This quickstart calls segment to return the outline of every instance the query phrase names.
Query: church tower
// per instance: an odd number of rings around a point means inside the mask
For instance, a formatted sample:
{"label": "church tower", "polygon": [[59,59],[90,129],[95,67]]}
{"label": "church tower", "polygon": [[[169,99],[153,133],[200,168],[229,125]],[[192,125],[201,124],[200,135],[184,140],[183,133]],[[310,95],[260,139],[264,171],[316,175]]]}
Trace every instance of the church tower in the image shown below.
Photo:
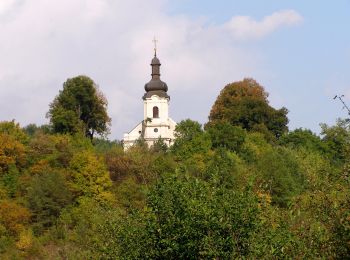
{"label": "church tower", "polygon": [[132,131],[124,135],[123,141],[124,145],[124,149],[128,149],[130,147],[139,139],[143,138],[148,145],[152,146],[160,137],[169,147],[174,140],[174,132],[176,124],[169,116],[169,106],[170,96],[167,94],[168,88],[167,84],[160,79],[160,68],[161,64],[157,56],[156,49],[151,64],[152,69],[151,80],[145,84],[145,94],[143,95],[144,111],[143,121],[136,126]]}

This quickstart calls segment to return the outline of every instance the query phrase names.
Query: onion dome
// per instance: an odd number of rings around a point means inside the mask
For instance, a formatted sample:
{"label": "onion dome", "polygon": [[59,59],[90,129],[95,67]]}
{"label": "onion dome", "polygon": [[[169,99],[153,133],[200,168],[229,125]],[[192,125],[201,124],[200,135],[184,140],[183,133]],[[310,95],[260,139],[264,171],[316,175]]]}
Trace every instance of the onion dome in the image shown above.
{"label": "onion dome", "polygon": [[153,95],[157,95],[160,97],[164,97],[169,98],[169,97],[166,92],[168,91],[168,87],[166,83],[160,80],[160,68],[161,64],[158,58],[155,53],[154,57],[151,62],[152,72],[152,76],[151,80],[147,83],[145,85],[145,90],[146,92],[143,98],[147,98],[152,96]]}
{"label": "onion dome", "polygon": [[156,53],[154,57],[152,60],[150,65],[153,66],[155,65],[159,65],[160,67],[161,64],[157,56],[156,57]]}

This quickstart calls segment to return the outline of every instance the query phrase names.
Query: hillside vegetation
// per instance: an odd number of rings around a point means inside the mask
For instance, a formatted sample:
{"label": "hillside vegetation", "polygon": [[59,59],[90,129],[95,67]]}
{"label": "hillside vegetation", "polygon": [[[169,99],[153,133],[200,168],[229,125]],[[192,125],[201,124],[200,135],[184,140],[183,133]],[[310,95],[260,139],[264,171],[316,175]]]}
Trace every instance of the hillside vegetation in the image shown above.
{"label": "hillside vegetation", "polygon": [[[15,122],[0,122],[0,259],[221,259],[244,258],[262,259],[281,258],[321,258],[342,259],[350,257],[350,128],[347,120],[338,120],[336,124],[331,126],[323,124],[321,135],[317,135],[306,129],[287,130],[287,109],[274,109],[267,102],[267,92],[251,78],[225,86],[214,105],[204,128],[197,122],[187,119],[177,123],[175,144],[170,148],[165,147],[161,139],[149,149],[141,139],[134,147],[125,152],[120,143],[94,137],[93,127],[86,127],[81,119],[78,126],[65,127],[63,117],[57,117],[59,124],[44,126],[29,125],[23,128]],[[69,114],[60,109],[58,115],[76,116],[73,108]],[[106,124],[102,122],[97,129],[106,130]],[[103,117],[109,122],[108,116],[102,112]]]}

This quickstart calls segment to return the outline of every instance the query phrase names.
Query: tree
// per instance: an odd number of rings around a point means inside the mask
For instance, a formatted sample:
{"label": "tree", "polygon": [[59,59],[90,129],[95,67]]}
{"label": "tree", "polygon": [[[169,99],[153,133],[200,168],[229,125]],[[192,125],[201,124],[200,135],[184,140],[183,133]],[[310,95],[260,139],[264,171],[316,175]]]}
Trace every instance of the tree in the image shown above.
{"label": "tree", "polygon": [[27,195],[28,205],[31,210],[33,214],[32,220],[35,222],[35,226],[38,231],[42,231],[43,227],[47,228],[54,224],[56,220],[60,214],[63,208],[68,205],[72,202],[72,196],[65,182],[63,174],[50,170],[52,171],[42,175],[35,175],[31,180],[28,189],[27,188],[28,194]]}
{"label": "tree", "polygon": [[69,79],[63,84],[63,89],[50,105],[50,109],[47,115],[50,119],[50,122],[54,132],[61,133],[82,133],[86,136],[92,139],[95,133],[102,135],[104,135],[108,133],[111,120],[107,113],[107,101],[102,92],[97,87],[93,80],[86,76],[77,76],[77,77]]}
{"label": "tree", "polygon": [[16,123],[13,121],[8,122],[0,122],[0,176],[5,173],[7,173],[8,169],[12,167],[20,168],[25,165],[26,157],[26,150],[25,145],[28,141],[28,138],[24,132],[23,132],[18,123]]}
{"label": "tree", "polygon": [[[186,173],[179,174],[164,174],[150,192],[147,201],[148,207],[142,212],[138,211],[128,216],[114,236],[119,238],[120,257],[124,259],[136,259],[140,258],[153,259],[222,259],[243,258],[249,254],[249,248],[252,242],[251,238],[253,234],[259,230],[259,210],[256,197],[249,188],[243,191],[227,189],[214,181],[208,182],[192,177]],[[136,241],[134,244],[129,241]]]}
{"label": "tree", "polygon": [[317,151],[321,153],[324,153],[326,149],[326,144],[322,141],[320,137],[315,134],[310,130],[306,129],[299,128],[282,136],[279,141],[280,144],[286,146],[293,148],[303,148],[312,151]]}
{"label": "tree", "polygon": [[322,128],[321,135],[323,136],[322,140],[325,142],[328,147],[329,151],[334,162],[343,163],[346,161],[349,161],[350,155],[350,126],[347,120],[338,119],[335,126],[329,126],[325,124],[321,124],[321,130]]}
{"label": "tree", "polygon": [[25,162],[25,146],[19,142],[17,141],[11,136],[4,134],[4,135],[0,133],[0,176],[8,171],[9,167],[12,165],[19,167],[23,166]]}
{"label": "tree", "polygon": [[6,121],[0,122],[0,134],[11,136],[13,138],[17,141],[23,144],[26,144],[28,141],[28,137],[25,132],[21,129],[20,125],[13,120],[11,121]]}
{"label": "tree", "polygon": [[30,124],[23,128],[23,130],[28,136],[32,137],[37,134],[39,133],[43,133],[47,134],[50,133],[50,126],[45,124],[45,125],[38,126],[35,124]]}
{"label": "tree", "polygon": [[12,235],[16,235],[20,233],[28,223],[30,219],[30,215],[31,215],[28,209],[20,205],[15,202],[8,200],[1,200],[0,203],[0,225],[3,225],[6,229],[6,231],[10,233]]}
{"label": "tree", "polygon": [[238,151],[244,142],[246,134],[246,131],[240,127],[234,126],[226,122],[220,122],[208,128],[208,132],[211,138],[213,148],[221,148],[219,147],[225,148],[232,151]]}
{"label": "tree", "polygon": [[79,153],[75,154],[70,162],[69,169],[68,183],[75,197],[83,196],[88,197],[93,197],[97,200],[103,202],[108,202],[113,200],[112,195],[109,190],[112,185],[112,183],[109,177],[109,173],[105,165],[103,160],[95,155],[92,151],[87,150]]}
{"label": "tree", "polygon": [[194,154],[203,154],[207,153],[210,149],[211,145],[210,138],[209,134],[203,131],[201,124],[195,121],[189,120],[191,119],[186,119],[177,124],[175,131],[175,135],[176,139],[171,149],[174,154],[178,157],[183,159],[186,158],[190,158]]}
{"label": "tree", "polygon": [[268,100],[267,101],[268,94],[261,85],[260,85],[253,79],[248,78],[242,81],[236,82],[226,85],[217,98],[210,112],[208,126],[221,122],[227,122],[236,126],[240,126],[246,130],[260,132],[269,138],[269,133],[278,138],[288,130],[288,120],[287,116],[288,110],[284,107],[278,110],[270,106]]}
{"label": "tree", "polygon": [[153,152],[164,153],[168,150],[168,146],[167,145],[161,137],[159,137],[154,143],[151,147],[150,150]]}
{"label": "tree", "polygon": [[272,202],[282,207],[287,207],[289,203],[294,196],[299,195],[303,191],[306,184],[306,180],[304,174],[300,171],[297,159],[292,151],[286,148],[279,147],[271,151],[267,151],[261,155],[256,165],[256,171],[257,181],[261,183],[261,185],[268,193],[272,195]]}

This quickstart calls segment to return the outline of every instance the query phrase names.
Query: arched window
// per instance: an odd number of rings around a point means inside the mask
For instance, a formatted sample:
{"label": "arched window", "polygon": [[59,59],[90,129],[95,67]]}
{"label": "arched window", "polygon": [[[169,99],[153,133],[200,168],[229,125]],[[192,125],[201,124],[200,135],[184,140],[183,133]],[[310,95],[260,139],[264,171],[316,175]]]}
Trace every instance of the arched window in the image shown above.
{"label": "arched window", "polygon": [[159,108],[156,106],[154,106],[153,109],[153,118],[159,118]]}

